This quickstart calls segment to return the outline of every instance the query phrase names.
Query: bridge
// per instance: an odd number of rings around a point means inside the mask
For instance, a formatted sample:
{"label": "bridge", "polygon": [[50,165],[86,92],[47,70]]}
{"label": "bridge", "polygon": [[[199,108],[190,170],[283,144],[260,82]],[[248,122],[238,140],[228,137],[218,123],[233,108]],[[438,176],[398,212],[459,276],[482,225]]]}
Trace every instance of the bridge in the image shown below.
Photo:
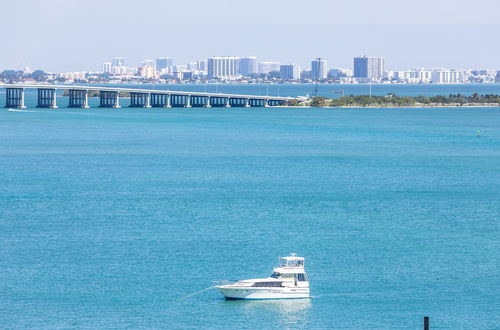
{"label": "bridge", "polygon": [[89,92],[97,93],[100,99],[99,107],[106,108],[121,108],[120,97],[130,95],[129,107],[158,108],[183,107],[187,108],[194,107],[260,107],[283,106],[295,98],[285,97],[250,95],[198,92],[149,89],[74,85],[36,84],[0,84],[6,91],[5,108],[25,108],[25,89],[38,89],[38,95],[37,108],[57,108],[57,90],[67,91],[64,95],[69,97],[68,108],[89,108]]}

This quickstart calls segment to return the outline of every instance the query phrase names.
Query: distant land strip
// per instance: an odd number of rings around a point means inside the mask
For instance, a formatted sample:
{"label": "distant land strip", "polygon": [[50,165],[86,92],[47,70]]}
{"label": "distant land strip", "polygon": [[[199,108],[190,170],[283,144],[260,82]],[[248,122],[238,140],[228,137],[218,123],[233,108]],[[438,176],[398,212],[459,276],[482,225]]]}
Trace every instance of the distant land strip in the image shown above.
{"label": "distant land strip", "polygon": [[295,104],[296,105],[303,105],[313,107],[500,107],[500,95],[494,94],[488,94],[482,95],[475,93],[469,96],[458,94],[427,96],[398,96],[395,94],[390,94],[383,96],[357,95],[350,95],[337,98],[328,98],[320,96],[313,97],[308,101]]}

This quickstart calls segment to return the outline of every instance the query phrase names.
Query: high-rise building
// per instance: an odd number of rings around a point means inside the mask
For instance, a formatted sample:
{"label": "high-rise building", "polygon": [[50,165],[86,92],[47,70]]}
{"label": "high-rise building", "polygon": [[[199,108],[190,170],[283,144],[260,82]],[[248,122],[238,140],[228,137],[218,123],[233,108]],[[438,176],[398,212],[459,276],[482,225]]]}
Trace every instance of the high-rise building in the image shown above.
{"label": "high-rise building", "polygon": [[258,73],[261,74],[267,74],[272,71],[279,71],[280,69],[280,63],[276,62],[262,62],[258,63]]}
{"label": "high-rise building", "polygon": [[314,80],[322,80],[327,78],[328,71],[327,60],[322,58],[317,58],[311,62],[311,78]]}
{"label": "high-rise building", "polygon": [[167,57],[156,58],[156,70],[159,72],[163,71],[161,70],[166,70],[170,67],[173,66],[173,61],[171,58]]}
{"label": "high-rise building", "polygon": [[284,80],[296,80],[300,79],[300,68],[298,65],[294,64],[287,64],[285,65],[280,65],[280,78]]}
{"label": "high-rise building", "polygon": [[191,62],[187,64],[187,70],[190,71],[197,71],[198,69],[198,62]]}
{"label": "high-rise building", "polygon": [[198,70],[204,73],[205,74],[207,74],[208,68],[208,60],[207,61],[206,59],[197,61],[198,63]]}
{"label": "high-rise building", "polygon": [[234,80],[239,78],[239,57],[213,57],[208,59],[208,79],[223,79]]}
{"label": "high-rise building", "polygon": [[150,79],[151,78],[155,78],[156,76],[156,74],[155,69],[153,65],[144,65],[146,66],[139,67],[138,73],[141,77]]}
{"label": "high-rise building", "polygon": [[359,78],[377,79],[378,80],[383,78],[384,70],[384,57],[375,57],[361,56],[354,58],[354,77]]}
{"label": "high-rise building", "polygon": [[117,57],[112,60],[112,67],[120,67],[124,66],[124,59],[119,57]]}
{"label": "high-rise building", "polygon": [[105,73],[111,73],[112,71],[112,66],[111,62],[106,62],[102,64],[102,72]]}
{"label": "high-rise building", "polygon": [[465,72],[462,70],[452,70],[441,68],[434,68],[431,73],[431,82],[435,84],[440,84],[447,83],[445,84],[454,83],[461,83],[465,82]]}
{"label": "high-rise building", "polygon": [[239,73],[243,76],[249,76],[257,73],[257,66],[256,57],[242,57],[241,59],[240,57],[240,62],[239,66],[240,70]]}

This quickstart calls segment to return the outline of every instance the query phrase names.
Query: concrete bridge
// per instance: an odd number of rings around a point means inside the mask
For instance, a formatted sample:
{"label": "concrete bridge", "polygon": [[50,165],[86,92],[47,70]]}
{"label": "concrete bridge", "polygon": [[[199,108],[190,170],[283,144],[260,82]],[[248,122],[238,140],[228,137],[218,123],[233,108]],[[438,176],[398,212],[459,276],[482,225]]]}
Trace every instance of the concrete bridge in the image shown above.
{"label": "concrete bridge", "polygon": [[104,87],[92,86],[39,84],[0,84],[0,87],[6,88],[6,108],[25,108],[25,89],[38,89],[38,95],[37,108],[57,108],[57,90],[66,90],[69,98],[68,108],[89,108],[89,92],[97,92],[100,99],[99,107],[108,108],[121,108],[120,95],[126,94],[130,95],[129,107],[139,107],[148,108],[155,107],[159,108],[182,107],[188,108],[193,107],[265,107],[286,105],[294,98],[285,97],[229,94],[162,90],[153,90],[137,88]]}

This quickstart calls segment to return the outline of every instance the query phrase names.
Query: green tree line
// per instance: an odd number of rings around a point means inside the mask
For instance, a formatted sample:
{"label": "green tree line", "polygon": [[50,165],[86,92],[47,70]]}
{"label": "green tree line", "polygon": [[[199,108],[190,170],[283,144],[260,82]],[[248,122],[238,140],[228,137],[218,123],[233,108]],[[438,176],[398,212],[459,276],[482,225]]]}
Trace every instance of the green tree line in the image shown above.
{"label": "green tree line", "polygon": [[456,94],[428,96],[398,96],[394,94],[389,94],[385,96],[353,95],[349,95],[334,99],[328,99],[324,97],[313,97],[310,104],[311,107],[316,107],[331,106],[335,107],[346,106],[358,106],[362,107],[373,106],[413,106],[418,104],[425,105],[446,105],[455,104],[461,105],[477,103],[481,104],[484,103],[500,105],[500,95],[490,94],[481,95],[477,93],[468,96],[460,94]]}

